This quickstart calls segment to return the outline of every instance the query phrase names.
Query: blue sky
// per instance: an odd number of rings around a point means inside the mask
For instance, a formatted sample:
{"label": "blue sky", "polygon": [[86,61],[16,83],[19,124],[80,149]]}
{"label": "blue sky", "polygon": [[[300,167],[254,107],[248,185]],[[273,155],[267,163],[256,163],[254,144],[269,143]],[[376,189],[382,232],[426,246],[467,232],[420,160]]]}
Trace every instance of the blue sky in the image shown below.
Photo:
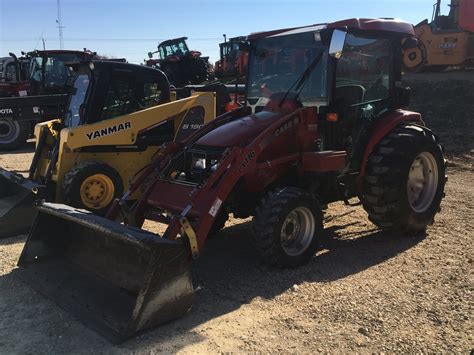
{"label": "blue sky", "polygon": [[[64,29],[63,33],[65,49],[81,49],[85,47],[101,54],[117,57],[126,57],[130,62],[141,63],[148,52],[154,50],[161,40],[176,37],[187,36],[190,48],[198,50],[211,57],[212,62],[218,59],[218,43],[222,41],[222,34],[232,37],[258,31],[332,21],[353,17],[393,17],[402,19],[415,24],[426,18],[431,18],[433,0],[252,0],[178,0],[174,1],[154,0],[137,0],[133,1],[117,0],[61,0],[62,17]],[[41,38],[45,39],[46,49],[59,49],[56,0],[0,0],[0,56],[5,56],[12,51],[19,54],[21,50],[27,51],[42,48]],[[447,13],[448,0],[443,1],[443,11]]]}

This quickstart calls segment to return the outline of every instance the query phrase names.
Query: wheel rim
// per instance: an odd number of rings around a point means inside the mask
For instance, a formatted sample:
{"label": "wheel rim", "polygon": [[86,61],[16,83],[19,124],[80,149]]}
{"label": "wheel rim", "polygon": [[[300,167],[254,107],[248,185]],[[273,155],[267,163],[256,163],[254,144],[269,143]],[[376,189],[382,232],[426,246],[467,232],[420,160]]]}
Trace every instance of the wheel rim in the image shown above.
{"label": "wheel rim", "polygon": [[0,119],[0,143],[5,144],[11,143],[15,141],[18,137],[20,133],[20,126],[18,122],[17,121],[13,121],[10,119]]}
{"label": "wheel rim", "polygon": [[107,176],[103,174],[96,174],[86,178],[82,183],[80,189],[80,195],[82,203],[88,208],[93,209],[101,209],[107,207],[113,199],[115,190],[114,185],[111,179]]}
{"label": "wheel rim", "polygon": [[436,159],[430,152],[421,152],[414,160],[410,168],[407,185],[408,200],[411,207],[415,212],[422,213],[429,209],[430,206],[433,201],[437,191],[438,181],[438,168]]}
{"label": "wheel rim", "polygon": [[291,211],[286,217],[281,228],[281,244],[284,251],[291,256],[297,256],[303,253],[310,245],[315,233],[315,221],[312,213],[307,207],[298,207]]}

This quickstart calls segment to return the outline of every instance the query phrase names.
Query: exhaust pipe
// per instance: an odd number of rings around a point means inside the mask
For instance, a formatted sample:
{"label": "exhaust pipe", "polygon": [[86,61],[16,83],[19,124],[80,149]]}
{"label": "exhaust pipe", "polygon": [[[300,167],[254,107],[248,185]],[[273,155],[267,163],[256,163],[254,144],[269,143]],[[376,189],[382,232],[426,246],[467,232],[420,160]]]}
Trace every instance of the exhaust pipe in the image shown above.
{"label": "exhaust pipe", "polygon": [[37,208],[38,214],[23,250],[16,271],[17,275],[38,291],[72,314],[85,324],[113,342],[120,342],[143,330],[182,316],[191,308],[193,300],[193,289],[191,277],[191,259],[188,247],[180,241],[163,239],[156,235],[142,230],[128,227],[85,211],[59,204],[41,203]]}
{"label": "exhaust pipe", "polygon": [[44,186],[27,179],[19,175],[0,168],[0,238],[6,238],[15,236],[21,234],[27,233],[31,227],[36,214],[35,201],[42,198],[45,190]]}

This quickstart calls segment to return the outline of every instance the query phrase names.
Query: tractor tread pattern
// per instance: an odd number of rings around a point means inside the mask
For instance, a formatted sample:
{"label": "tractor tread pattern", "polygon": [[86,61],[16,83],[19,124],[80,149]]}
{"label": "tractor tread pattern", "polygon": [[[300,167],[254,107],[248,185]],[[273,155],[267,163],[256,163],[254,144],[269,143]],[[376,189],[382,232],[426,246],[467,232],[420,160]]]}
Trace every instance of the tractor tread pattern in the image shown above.
{"label": "tractor tread pattern", "polygon": [[[279,223],[279,218],[284,208],[292,199],[296,199],[309,194],[298,188],[287,187],[283,188],[278,188],[268,193],[261,201],[260,205],[256,208],[256,212],[252,222],[252,240],[255,247],[266,264],[273,266],[283,267],[280,261],[280,253],[274,241],[274,234],[273,236],[274,226]],[[323,215],[320,209],[317,200],[312,197],[315,203],[315,210],[319,214],[314,217],[322,222]]]}
{"label": "tractor tread pattern", "polygon": [[[404,198],[406,194],[407,157],[413,156],[413,150],[432,145],[435,155],[443,157],[443,149],[439,142],[438,137],[428,128],[412,123],[406,123],[398,126],[377,144],[367,164],[366,175],[364,176],[361,200],[364,208],[368,214],[369,220],[382,229],[389,230],[401,230],[409,232],[419,232],[424,230],[427,224],[432,223],[434,214],[438,211],[442,196],[437,200],[435,196],[434,204],[438,205],[433,213],[422,216],[411,213],[411,209],[407,207]],[[440,168],[443,175],[439,189],[444,190],[446,160],[441,158],[444,165]]]}

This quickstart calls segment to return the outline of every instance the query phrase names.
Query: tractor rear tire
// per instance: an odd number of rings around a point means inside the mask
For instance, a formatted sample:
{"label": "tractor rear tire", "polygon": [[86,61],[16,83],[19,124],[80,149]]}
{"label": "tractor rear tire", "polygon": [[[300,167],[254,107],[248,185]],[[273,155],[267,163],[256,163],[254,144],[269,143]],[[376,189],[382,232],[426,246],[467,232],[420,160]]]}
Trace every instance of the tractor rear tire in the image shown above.
{"label": "tractor rear tire", "polygon": [[29,122],[25,122],[21,121],[13,120],[9,118],[0,118],[0,150],[9,151],[17,149],[25,145],[30,134],[30,127]]}
{"label": "tractor rear tire", "polygon": [[62,185],[63,198],[65,203],[71,206],[78,208],[86,209],[98,215],[105,215],[115,198],[121,197],[123,193],[123,186],[121,177],[116,170],[103,162],[93,161],[86,161],[78,164],[71,169],[65,176]]}
{"label": "tractor rear tire", "polygon": [[256,212],[252,223],[253,241],[256,249],[265,263],[272,266],[287,267],[295,267],[307,263],[314,254],[319,246],[323,232],[323,217],[318,202],[312,195],[301,189],[292,187],[284,187],[269,193],[262,201]]}
{"label": "tractor rear tire", "polygon": [[426,226],[433,223],[435,214],[439,211],[440,204],[444,194],[446,161],[443,156],[443,151],[436,135],[425,127],[415,124],[407,123],[399,126],[386,136],[374,149],[369,159],[363,183],[363,191],[361,200],[370,220],[381,229],[395,231],[402,231],[410,234],[421,233],[426,230]]}

